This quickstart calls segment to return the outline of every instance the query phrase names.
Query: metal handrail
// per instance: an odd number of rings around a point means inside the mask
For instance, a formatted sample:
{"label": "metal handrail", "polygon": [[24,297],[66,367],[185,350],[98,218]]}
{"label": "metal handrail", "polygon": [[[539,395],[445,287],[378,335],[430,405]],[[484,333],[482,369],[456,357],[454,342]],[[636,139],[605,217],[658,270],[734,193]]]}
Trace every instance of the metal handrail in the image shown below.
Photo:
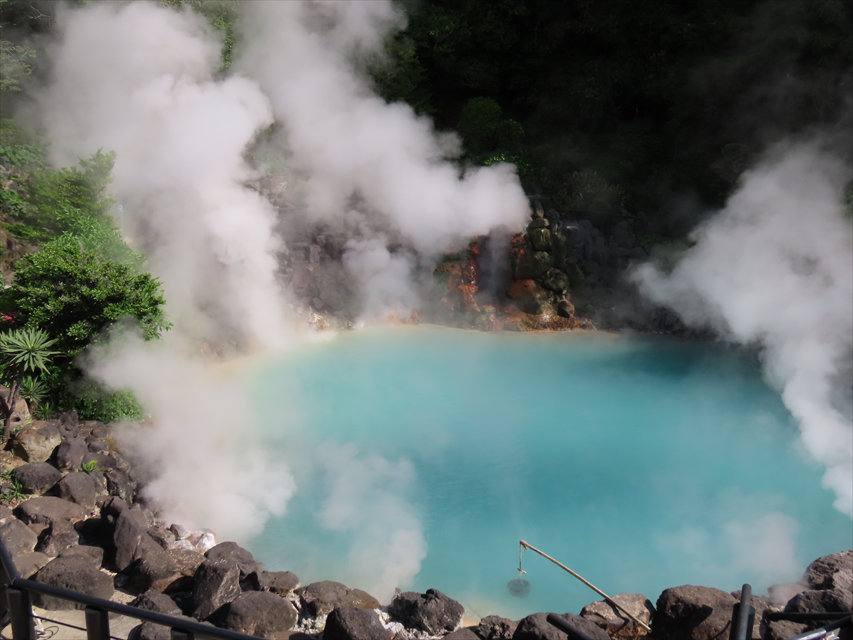
{"label": "metal handrail", "polygon": [[196,635],[225,640],[264,640],[257,637],[192,621],[75,592],[65,588],[45,584],[21,577],[4,542],[0,539],[0,564],[5,575],[0,586],[6,593],[6,602],[11,620],[14,640],[35,640],[32,609],[29,594],[38,593],[85,605],[88,640],[109,640],[108,612],[146,622],[150,622],[171,628],[172,638],[185,638],[191,640]]}

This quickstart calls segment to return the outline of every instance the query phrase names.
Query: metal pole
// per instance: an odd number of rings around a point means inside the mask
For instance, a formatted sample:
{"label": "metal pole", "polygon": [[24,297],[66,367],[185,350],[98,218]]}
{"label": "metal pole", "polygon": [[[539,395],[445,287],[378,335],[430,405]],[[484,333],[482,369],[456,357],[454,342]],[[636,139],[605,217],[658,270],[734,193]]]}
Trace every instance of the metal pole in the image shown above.
{"label": "metal pole", "polygon": [[85,617],[87,636],[87,640],[110,640],[109,617],[106,611],[92,607],[85,607]]}
{"label": "metal pole", "polygon": [[181,630],[183,629],[172,628],[170,631],[170,636],[171,640],[194,640],[194,635],[192,632]]}
{"label": "metal pole", "polygon": [[605,593],[580,575],[565,565],[523,540],[519,540],[521,546],[537,553],[566,571],[589,587],[604,598],[606,602],[626,615],[626,616],[645,629],[649,631],[651,630],[650,626],[637,618]]}
{"label": "metal pole", "polygon": [[12,630],[12,636],[14,640],[35,640],[35,631],[30,598],[28,591],[7,587],[6,592]]}
{"label": "metal pole", "polygon": [[736,603],[733,608],[731,629],[729,638],[732,640],[750,640],[752,633],[756,611],[752,604],[751,584],[744,584],[742,588],[740,602]]}

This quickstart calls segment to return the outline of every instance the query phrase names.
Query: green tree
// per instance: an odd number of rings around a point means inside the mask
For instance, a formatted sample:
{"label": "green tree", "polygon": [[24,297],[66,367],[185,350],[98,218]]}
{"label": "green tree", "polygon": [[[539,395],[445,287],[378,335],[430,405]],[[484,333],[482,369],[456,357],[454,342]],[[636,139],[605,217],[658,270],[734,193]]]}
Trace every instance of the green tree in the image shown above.
{"label": "green tree", "polygon": [[14,284],[0,295],[0,308],[13,314],[18,323],[28,327],[43,329],[55,338],[63,359],[69,361],[103,336],[106,330],[119,321],[128,318],[137,321],[145,339],[157,338],[168,325],[162,308],[164,301],[159,281],[149,274],[136,272],[131,266],[105,259],[96,251],[85,248],[76,237],[66,234],[44,245],[41,251],[26,256],[18,262]]}
{"label": "green tree", "polygon": [[9,392],[6,401],[6,414],[4,422],[3,438],[8,440],[10,427],[8,418],[13,410],[20,393],[21,383],[25,376],[47,372],[51,357],[59,353],[51,348],[55,345],[56,340],[50,339],[47,333],[39,329],[25,328],[12,329],[0,335],[0,368],[4,380],[9,386]]}

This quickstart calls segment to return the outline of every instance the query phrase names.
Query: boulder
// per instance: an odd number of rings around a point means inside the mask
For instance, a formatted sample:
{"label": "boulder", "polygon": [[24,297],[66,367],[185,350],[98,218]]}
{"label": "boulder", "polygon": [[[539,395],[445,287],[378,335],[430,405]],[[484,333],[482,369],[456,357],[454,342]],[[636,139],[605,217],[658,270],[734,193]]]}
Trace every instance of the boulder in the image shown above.
{"label": "boulder", "polygon": [[[171,632],[169,627],[154,623],[149,622],[145,622],[132,628],[128,634],[128,640],[171,640]],[[199,621],[184,615],[176,615],[177,619],[197,623]],[[196,633],[195,638],[203,639],[207,637]]]}
{"label": "boulder", "polygon": [[113,535],[113,540],[115,548],[115,554],[114,563],[117,571],[122,572],[135,561],[147,554],[164,553],[156,541],[147,534],[147,525],[139,512],[128,508],[118,514]]}
{"label": "boulder", "polygon": [[24,459],[31,463],[44,462],[52,457],[54,450],[61,444],[61,436],[58,428],[53,424],[42,422],[38,422],[24,427],[14,436],[13,443],[14,450]]}
{"label": "boulder", "polygon": [[233,601],[241,592],[239,577],[239,570],[236,564],[225,560],[212,561],[206,559],[196,571],[192,598],[193,602],[193,616],[199,619],[206,619],[221,607]]}
{"label": "boulder", "polygon": [[57,520],[67,520],[73,522],[82,520],[87,516],[84,508],[77,504],[69,502],[53,496],[40,496],[31,498],[20,504],[14,510],[15,515],[26,524],[37,524],[48,525]]}
{"label": "boulder", "polygon": [[304,611],[310,615],[316,617],[328,615],[333,610],[341,606],[350,606],[363,609],[372,609],[379,608],[380,604],[374,597],[359,589],[352,589],[341,583],[333,581],[319,581],[297,590]]}
{"label": "boulder", "polygon": [[499,616],[490,615],[482,618],[477,626],[477,635],[484,640],[511,640],[519,623]]}
{"label": "boulder", "polygon": [[20,576],[26,579],[31,578],[34,574],[51,561],[51,558],[40,552],[33,552],[31,553],[25,553],[13,554],[12,557],[14,564],[17,569]]}
{"label": "boulder", "polygon": [[80,432],[79,425],[79,419],[76,411],[72,409],[61,414],[56,421],[57,427],[63,440],[78,437]]}
{"label": "boulder", "polygon": [[287,631],[295,625],[297,620],[297,612],[293,605],[284,598],[269,592],[249,591],[239,595],[225,607],[225,611],[222,619],[221,626],[232,631],[263,637],[274,637]]}
{"label": "boulder", "polygon": [[178,578],[163,590],[168,593],[177,591],[188,590],[192,590],[194,577],[196,572],[200,566],[205,560],[204,555],[199,551],[183,549],[170,549],[166,551],[171,559],[177,571]]}
{"label": "boulder", "polygon": [[247,578],[247,582],[252,589],[260,591],[269,591],[278,595],[284,596],[293,591],[299,586],[299,579],[296,575],[289,571],[272,571],[261,570],[251,573]]}
{"label": "boulder", "polygon": [[110,495],[120,497],[130,505],[134,502],[137,494],[138,488],[137,484],[127,472],[115,467],[103,469],[103,473],[106,479],[108,492]]}
{"label": "boulder", "polygon": [[16,468],[12,471],[12,479],[19,482],[24,492],[30,494],[42,494],[57,484],[62,477],[61,472],[47,462],[32,462]]}
{"label": "boulder", "polygon": [[482,640],[481,636],[472,629],[473,628],[465,628],[459,629],[444,636],[442,640]]}
{"label": "boulder", "polygon": [[64,520],[54,520],[39,536],[39,541],[37,546],[37,550],[53,557],[58,555],[70,547],[75,546],[79,543],[79,536],[74,526],[70,521]]}
{"label": "boulder", "polygon": [[206,558],[213,561],[226,560],[237,565],[240,571],[240,576],[241,580],[246,578],[250,574],[256,572],[261,566],[255,561],[251,553],[234,542],[227,541],[218,544],[205,553]]}
{"label": "boulder", "polygon": [[[641,636],[648,635],[650,632],[630,618],[621,610],[605,601],[598,601],[585,606],[579,614],[606,631],[613,638],[635,638]],[[612,596],[611,600],[617,603],[642,622],[649,625],[654,614],[654,608],[651,602],[642,594],[627,594],[623,593]]]}
{"label": "boulder", "polygon": [[[548,622],[546,613],[536,613],[522,619],[519,623],[513,636],[513,640],[566,640],[566,633]],[[608,634],[590,621],[579,616],[567,613],[559,616],[593,640],[610,640]]]}
{"label": "boulder", "polygon": [[164,550],[158,547],[152,547],[144,552],[122,571],[123,587],[133,593],[139,593],[149,590],[162,592],[172,588],[173,583],[181,580],[183,576],[172,557]]}
{"label": "boulder", "polygon": [[135,598],[129,605],[149,611],[170,615],[178,616],[182,613],[176,602],[169,596],[154,590],[148,590]]}
{"label": "boulder", "polygon": [[87,559],[95,566],[102,566],[104,559],[104,550],[100,547],[83,544],[78,544],[67,548],[60,553],[61,557],[83,557]]}
{"label": "boulder", "polygon": [[96,483],[88,473],[78,471],[74,471],[69,473],[57,483],[56,488],[59,497],[70,501],[80,505],[86,509],[91,511],[95,508],[97,489]]}
{"label": "boulder", "polygon": [[814,589],[838,589],[853,594],[853,550],[847,550],[842,552],[822,557],[811,563],[806,570],[805,577],[808,584]]}
{"label": "boulder", "polygon": [[764,636],[765,640],[788,640],[803,633],[809,628],[807,624],[785,620],[774,620],[767,623],[766,631]]}
{"label": "boulder", "polygon": [[392,601],[388,608],[388,612],[391,618],[399,621],[408,627],[422,630],[434,635],[442,635],[455,630],[460,626],[464,610],[461,604],[435,589],[429,589],[423,594],[412,592],[404,592],[397,595]]}
{"label": "boulder", "polygon": [[[391,632],[384,628],[378,615],[374,610],[362,609],[355,607],[343,606],[335,609],[328,616],[322,640],[391,640],[392,636]],[[478,640],[476,636],[471,640]]]}
{"label": "boulder", "polygon": [[56,466],[60,469],[74,471],[80,469],[87,451],[86,444],[82,438],[77,437],[73,437],[62,440],[56,450],[55,454]]}
{"label": "boulder", "polygon": [[659,640],[710,640],[726,636],[730,627],[732,612],[736,599],[729,593],[713,588],[689,585],[684,585],[665,590],[658,598],[653,626],[654,637]]}
{"label": "boulder", "polygon": [[[64,588],[91,596],[106,599],[110,599],[114,593],[113,578],[93,564],[90,559],[82,555],[68,555],[55,558],[36,573],[33,579],[44,584]],[[33,594],[33,603],[37,606],[50,610],[83,608],[83,606],[52,596],[41,594]]]}
{"label": "boulder", "polygon": [[0,527],[0,538],[3,542],[11,555],[33,552],[38,541],[38,536],[29,527],[19,520],[15,518],[11,518]]}
{"label": "boulder", "polygon": [[793,597],[785,606],[785,612],[800,612],[809,613],[832,612],[842,612],[853,611],[853,591],[838,589],[823,589],[819,590],[805,590]]}

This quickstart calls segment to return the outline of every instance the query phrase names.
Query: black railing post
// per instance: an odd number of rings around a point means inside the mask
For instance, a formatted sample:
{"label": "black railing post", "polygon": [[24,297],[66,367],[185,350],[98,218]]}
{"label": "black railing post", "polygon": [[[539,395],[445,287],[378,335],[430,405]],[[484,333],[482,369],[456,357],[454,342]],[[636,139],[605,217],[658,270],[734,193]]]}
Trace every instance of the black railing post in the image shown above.
{"label": "black railing post", "polygon": [[171,640],[194,640],[194,634],[191,632],[176,628],[171,628],[170,632],[170,636]]}
{"label": "black railing post", "polygon": [[30,598],[28,591],[10,587],[6,587],[6,595],[11,623],[13,640],[35,640],[35,631]]}
{"label": "black railing post", "polygon": [[87,606],[85,609],[85,619],[87,635],[87,640],[110,640],[109,619],[108,612],[101,609]]}
{"label": "black railing post", "polygon": [[752,605],[751,584],[744,584],[742,588],[740,602],[736,603],[733,608],[730,635],[730,640],[747,640],[751,639],[756,610]]}

